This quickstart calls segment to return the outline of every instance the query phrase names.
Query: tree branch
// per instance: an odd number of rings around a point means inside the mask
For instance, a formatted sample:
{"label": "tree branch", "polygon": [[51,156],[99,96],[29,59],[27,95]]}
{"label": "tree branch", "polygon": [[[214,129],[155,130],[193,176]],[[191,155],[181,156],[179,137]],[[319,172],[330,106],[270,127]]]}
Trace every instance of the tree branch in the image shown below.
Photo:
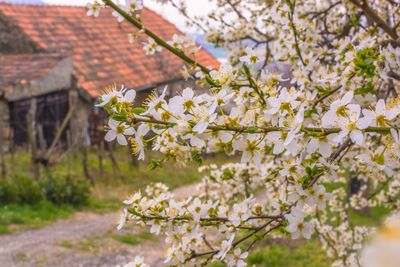
{"label": "tree branch", "polygon": [[159,37],[154,33],[148,29],[144,27],[144,25],[138,20],[133,17],[123,10],[111,0],[104,0],[104,3],[109,6],[116,11],[129,22],[133,25],[138,29],[143,31],[146,35],[152,38],[157,44],[166,49],[180,58],[187,63],[191,65],[193,65],[199,67],[204,73],[209,74],[211,70],[199,63],[194,60],[188,56],[181,50],[175,48],[170,45]]}
{"label": "tree branch", "polygon": [[361,9],[365,15],[373,21],[382,29],[395,40],[397,40],[399,36],[398,37],[397,31],[385,22],[376,12],[376,11],[371,8],[368,4],[367,0],[362,0],[362,3],[359,2],[359,0],[350,0],[351,4],[352,3]]}

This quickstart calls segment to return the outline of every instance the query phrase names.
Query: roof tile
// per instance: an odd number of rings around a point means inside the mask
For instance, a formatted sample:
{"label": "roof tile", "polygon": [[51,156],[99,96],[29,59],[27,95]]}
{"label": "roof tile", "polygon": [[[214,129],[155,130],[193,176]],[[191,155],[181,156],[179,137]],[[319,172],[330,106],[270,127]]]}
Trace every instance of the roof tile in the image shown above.
{"label": "roof tile", "polygon": [[[70,55],[73,59],[73,74],[78,78],[79,84],[93,96],[99,95],[104,87],[108,86],[112,83],[120,83],[132,88],[144,88],[168,81],[180,78],[179,70],[183,63],[180,59],[164,50],[161,55],[149,56],[145,55],[142,46],[137,43],[130,44],[127,40],[127,35],[137,30],[127,22],[118,23],[112,15],[110,10],[104,10],[98,18],[88,17],[84,7],[55,6],[47,5],[23,5],[0,3],[0,11],[12,20],[35,42],[42,48],[50,52],[55,52]],[[141,14],[143,25],[165,39],[171,39],[173,34],[181,34],[176,27],[154,12],[145,8]],[[217,67],[220,63],[202,48],[195,57],[202,65]],[[142,36],[141,41],[146,40]]]}
{"label": "roof tile", "polygon": [[60,62],[64,57],[58,54],[28,54],[6,55],[0,54],[0,88],[6,85],[15,84],[24,84],[28,82],[39,78],[44,76]]}

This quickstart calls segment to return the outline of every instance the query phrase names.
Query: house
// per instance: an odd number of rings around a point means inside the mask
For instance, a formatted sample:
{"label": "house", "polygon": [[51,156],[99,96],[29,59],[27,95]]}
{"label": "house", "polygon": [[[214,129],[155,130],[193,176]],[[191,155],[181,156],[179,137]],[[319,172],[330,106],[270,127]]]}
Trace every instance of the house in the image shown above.
{"label": "house", "polygon": [[[0,3],[0,127],[1,131],[0,144],[25,145],[30,136],[29,128],[33,123],[37,142],[43,146],[50,146],[54,140],[58,128],[64,130],[58,138],[64,142],[85,142],[96,143],[99,139],[100,129],[104,123],[99,116],[99,111],[93,107],[96,99],[106,87],[116,84],[137,90],[139,99],[143,100],[153,88],[168,85],[170,95],[174,94],[188,84],[181,79],[180,70],[184,62],[167,51],[151,56],[145,55],[141,43],[146,41],[146,36],[140,36],[137,42],[129,43],[127,38],[128,34],[136,32],[135,28],[127,22],[118,23],[108,8],[97,18],[86,16],[86,8],[82,7],[44,5],[31,5]],[[174,34],[181,34],[176,27],[151,10],[144,8],[141,12],[142,21],[145,26],[164,39],[171,39]],[[195,56],[195,60],[206,66],[218,67],[219,62],[202,48]],[[29,120],[29,114],[33,117]]]}

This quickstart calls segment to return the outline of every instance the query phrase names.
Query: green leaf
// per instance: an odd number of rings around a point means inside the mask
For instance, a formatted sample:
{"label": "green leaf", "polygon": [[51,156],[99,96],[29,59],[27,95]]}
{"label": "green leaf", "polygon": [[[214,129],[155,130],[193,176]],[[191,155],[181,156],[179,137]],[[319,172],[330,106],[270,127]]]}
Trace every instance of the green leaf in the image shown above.
{"label": "green leaf", "polygon": [[114,114],[113,116],[112,114],[112,119],[113,119],[120,122],[125,122],[126,120],[126,116],[121,114]]}
{"label": "green leaf", "polygon": [[133,208],[129,208],[128,211],[130,213],[137,216],[141,216],[141,214],[140,214]]}
{"label": "green leaf", "polygon": [[218,86],[218,83],[211,78],[211,77],[207,75],[208,76],[205,76],[206,81],[212,86]]}
{"label": "green leaf", "polygon": [[222,181],[223,180],[227,180],[232,179],[234,178],[234,174],[228,167],[226,170],[225,168],[221,176]]}
{"label": "green leaf", "polygon": [[137,108],[133,108],[133,113],[137,115],[139,115],[143,113],[144,111],[145,113],[145,109],[141,107],[135,107]]}
{"label": "green leaf", "polygon": [[148,166],[148,170],[153,170],[157,168],[157,167],[161,167],[162,165],[162,164],[161,160],[158,160],[152,159],[151,163]]}
{"label": "green leaf", "polygon": [[250,75],[250,71],[247,65],[245,64],[243,64],[243,68],[245,72],[248,76]]}
{"label": "green leaf", "polygon": [[191,152],[192,160],[200,165],[201,165],[203,161],[202,156],[199,151],[195,150],[192,150]]}
{"label": "green leaf", "polygon": [[254,237],[256,240],[263,240],[264,239],[262,235],[260,234],[255,234]]}
{"label": "green leaf", "polygon": [[352,26],[359,26],[359,22],[358,18],[354,15],[351,15],[350,17],[350,21],[349,25]]}
{"label": "green leaf", "polygon": [[316,86],[315,89],[319,92],[325,94],[327,94],[331,91],[328,89],[323,88],[325,87],[320,86]]}
{"label": "green leaf", "polygon": [[257,129],[257,127],[253,126],[249,127],[248,126],[245,130],[246,133],[255,133]]}
{"label": "green leaf", "polygon": [[306,166],[305,170],[308,175],[311,176],[312,174],[312,170],[310,166]]}
{"label": "green leaf", "polygon": [[354,91],[355,95],[363,95],[363,96],[369,93],[375,94],[376,96],[377,92],[374,89],[374,87],[370,81],[365,87],[363,87],[359,88]]}
{"label": "green leaf", "polygon": [[307,118],[311,118],[312,114],[316,114],[318,113],[316,109],[314,108],[306,110],[304,112],[304,117]]}
{"label": "green leaf", "polygon": [[374,63],[374,62],[378,57],[375,53],[375,51],[371,48],[363,48],[365,49],[358,50],[354,59],[353,62],[355,66],[355,70],[358,76],[363,76],[370,77],[370,78],[374,76],[376,72],[376,67]]}

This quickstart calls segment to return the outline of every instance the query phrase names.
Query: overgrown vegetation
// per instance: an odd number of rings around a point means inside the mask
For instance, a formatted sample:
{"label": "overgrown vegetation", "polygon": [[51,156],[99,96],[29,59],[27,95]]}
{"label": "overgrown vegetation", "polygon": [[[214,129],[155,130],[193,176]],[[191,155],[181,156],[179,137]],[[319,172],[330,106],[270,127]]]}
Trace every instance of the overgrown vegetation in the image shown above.
{"label": "overgrown vegetation", "polygon": [[62,218],[66,218],[72,214],[76,209],[72,206],[67,204],[57,205],[47,201],[43,201],[36,204],[16,204],[0,205],[0,234],[21,230],[31,228],[41,227],[44,223],[52,221],[58,219]]}
{"label": "overgrown vegetation", "polygon": [[31,179],[33,177],[22,175],[12,175],[12,176],[0,181],[0,204],[26,204],[33,205],[43,201],[47,201],[56,204],[69,204],[73,206],[79,206],[83,205],[87,202],[90,192],[90,187],[88,182],[80,177],[70,176],[53,176],[51,175],[45,176],[38,180]]}
{"label": "overgrown vegetation", "polygon": [[[83,155],[79,153],[65,157],[57,164],[41,171],[41,177],[36,181],[31,171],[30,156],[27,152],[19,152],[12,155],[5,155],[7,176],[0,180],[0,234],[30,228],[35,228],[60,218],[66,218],[79,210],[84,210],[96,212],[107,212],[121,208],[121,201],[129,194],[154,182],[162,182],[173,188],[198,181],[201,177],[197,170],[199,164],[193,163],[186,166],[168,165],[149,171],[148,166],[153,158],[158,160],[159,154],[152,154],[144,161],[135,166],[127,156],[129,152],[127,148],[119,148],[111,152],[104,151],[102,157],[99,157],[99,149],[91,148],[87,153],[87,161],[85,167]],[[208,157],[205,163],[222,163],[226,160],[222,156],[216,155]],[[89,173],[90,177],[84,176]]]}

